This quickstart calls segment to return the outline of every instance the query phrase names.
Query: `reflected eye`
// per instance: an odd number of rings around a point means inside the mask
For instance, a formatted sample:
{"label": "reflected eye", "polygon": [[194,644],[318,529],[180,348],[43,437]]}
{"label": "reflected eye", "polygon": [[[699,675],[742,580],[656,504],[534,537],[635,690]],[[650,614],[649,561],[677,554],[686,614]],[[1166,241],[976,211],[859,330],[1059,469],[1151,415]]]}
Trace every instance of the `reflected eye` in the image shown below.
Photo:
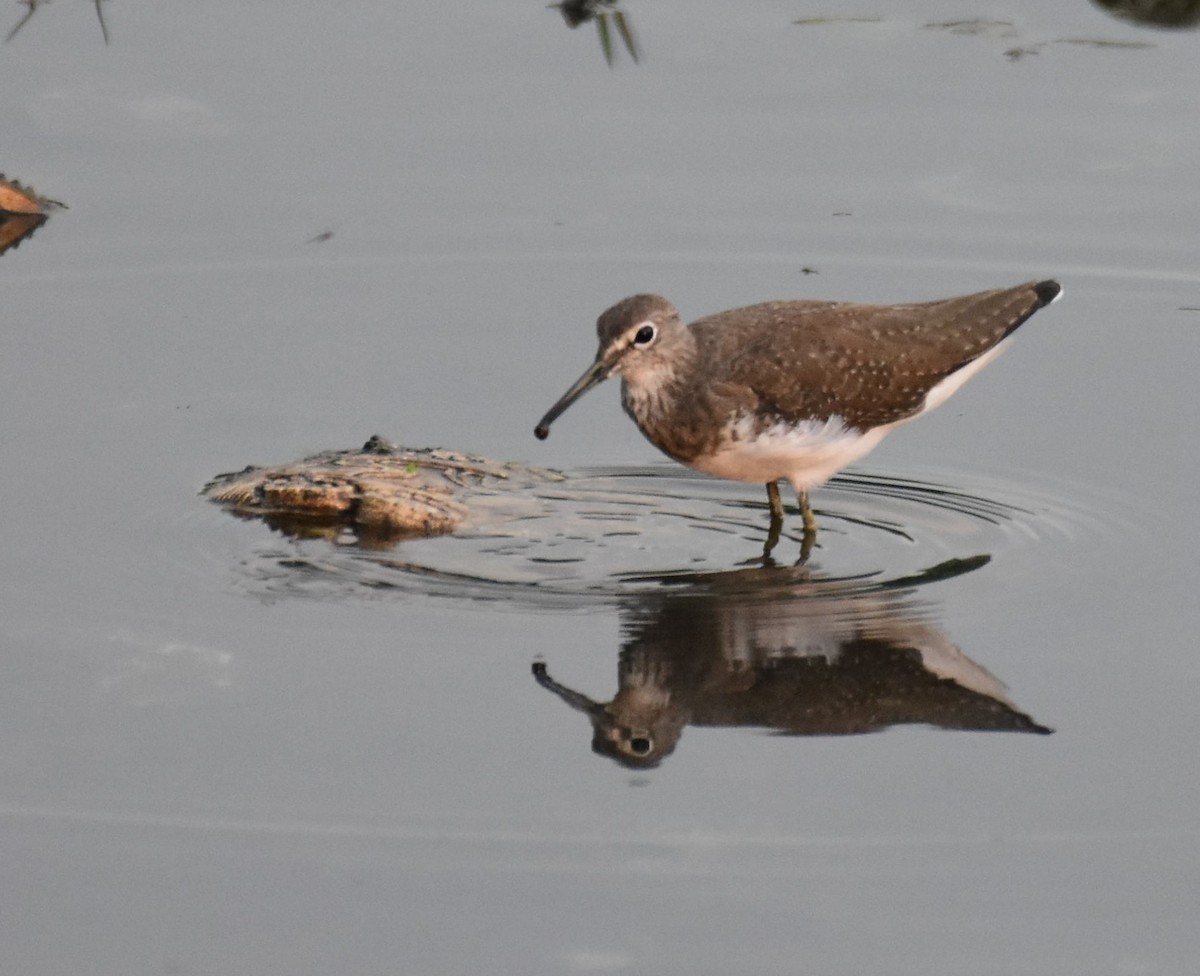
{"label": "reflected eye", "polygon": [[640,347],[644,347],[650,344],[654,339],[656,335],[655,327],[648,323],[641,326],[635,335],[633,341],[633,345]]}

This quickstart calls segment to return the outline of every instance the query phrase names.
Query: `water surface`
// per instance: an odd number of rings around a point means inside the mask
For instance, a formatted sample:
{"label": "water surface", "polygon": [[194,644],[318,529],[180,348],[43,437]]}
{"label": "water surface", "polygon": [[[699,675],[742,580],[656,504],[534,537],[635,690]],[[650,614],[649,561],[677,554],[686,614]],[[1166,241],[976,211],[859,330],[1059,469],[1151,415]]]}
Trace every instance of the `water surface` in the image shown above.
{"label": "water surface", "polygon": [[[1088,3],[1010,3],[984,24],[964,5],[622,3],[640,48],[636,65],[617,36],[610,68],[593,21],[571,32],[556,9],[510,0],[496,5],[105,5],[106,47],[90,3],[45,4],[0,53],[2,171],[69,205],[0,262],[5,289],[0,399],[6,453],[0,795],[6,877],[0,919],[6,966],[19,973],[515,973],[1174,974],[1195,971],[1198,790],[1195,376],[1200,373],[1196,34],[1141,27]],[[691,478],[664,464],[621,413],[613,383],[577,404],[543,445],[531,425],[594,354],[594,316],[628,292],[661,291],[689,318],[767,298],[927,299],[1051,275],[1066,297],[1031,320],[1002,360],[816,497],[822,547],[798,570],[794,536],[762,567],[762,489]],[[587,520],[573,503],[503,541],[485,532],[382,550],[291,539],[225,513],[196,494],[215,472],[359,444],[371,433],[578,472],[594,500]],[[955,730],[930,718],[808,734],[783,707],[725,721],[707,687],[750,677],[791,700],[886,641],[899,668],[929,654],[1048,733]],[[671,686],[689,710],[658,766],[634,769],[592,752],[593,722],[534,675],[535,662],[581,705]]]}

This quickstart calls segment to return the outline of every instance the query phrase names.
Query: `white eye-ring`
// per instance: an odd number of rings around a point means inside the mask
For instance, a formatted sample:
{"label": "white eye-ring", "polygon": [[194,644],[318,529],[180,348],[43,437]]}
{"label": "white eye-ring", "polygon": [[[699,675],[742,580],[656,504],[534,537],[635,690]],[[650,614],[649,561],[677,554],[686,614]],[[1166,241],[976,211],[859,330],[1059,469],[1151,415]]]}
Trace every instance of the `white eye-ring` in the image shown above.
{"label": "white eye-ring", "polygon": [[657,331],[654,325],[650,322],[646,322],[641,325],[636,332],[632,341],[632,345],[640,348],[644,348],[650,345],[656,337]]}

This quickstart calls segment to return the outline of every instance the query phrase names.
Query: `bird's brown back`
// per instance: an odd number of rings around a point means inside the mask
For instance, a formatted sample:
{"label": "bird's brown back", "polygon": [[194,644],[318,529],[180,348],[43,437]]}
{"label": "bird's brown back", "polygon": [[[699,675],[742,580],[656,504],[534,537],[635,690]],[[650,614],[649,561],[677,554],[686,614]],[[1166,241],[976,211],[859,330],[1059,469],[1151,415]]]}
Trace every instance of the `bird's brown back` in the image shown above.
{"label": "bird's brown back", "polygon": [[707,364],[708,380],[723,397],[754,407],[768,418],[792,422],[841,416],[849,426],[862,429],[898,421],[918,413],[931,388],[991,349],[1058,294],[1057,284],[1030,282],[1023,285],[921,304],[889,305],[802,301],[770,302],[724,312],[691,323],[702,361]]}

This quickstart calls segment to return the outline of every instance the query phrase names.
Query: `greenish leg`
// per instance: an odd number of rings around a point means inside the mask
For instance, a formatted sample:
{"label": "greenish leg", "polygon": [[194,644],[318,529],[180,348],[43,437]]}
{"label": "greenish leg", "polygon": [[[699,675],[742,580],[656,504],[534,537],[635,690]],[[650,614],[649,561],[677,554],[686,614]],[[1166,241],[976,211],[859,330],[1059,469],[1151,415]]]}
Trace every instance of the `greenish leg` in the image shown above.
{"label": "greenish leg", "polygon": [[815,517],[811,507],[807,491],[798,491],[798,498],[803,524],[803,533],[801,544],[800,564],[806,563],[815,544],[817,529]]}
{"label": "greenish leg", "polygon": [[815,517],[811,507],[807,491],[799,491],[798,496],[799,504],[802,517],[805,534],[811,534],[815,535],[817,528]]}
{"label": "greenish leg", "polygon": [[[766,484],[771,518],[767,540],[764,550],[764,561],[768,561],[773,550],[780,537],[785,514],[778,482],[770,482]],[[800,564],[804,564],[808,559],[815,545],[817,529],[816,520],[812,510],[807,491],[798,491],[798,497],[803,526],[801,545]]]}
{"label": "greenish leg", "polygon": [[766,484],[767,491],[771,516],[773,522],[777,520],[781,522],[784,518],[784,509],[779,488],[778,482],[773,481]]}
{"label": "greenish leg", "polygon": [[777,482],[770,482],[766,484],[770,513],[770,521],[767,538],[764,547],[762,561],[764,565],[773,565],[771,554],[779,540],[781,535],[784,517],[784,512],[782,500]]}

